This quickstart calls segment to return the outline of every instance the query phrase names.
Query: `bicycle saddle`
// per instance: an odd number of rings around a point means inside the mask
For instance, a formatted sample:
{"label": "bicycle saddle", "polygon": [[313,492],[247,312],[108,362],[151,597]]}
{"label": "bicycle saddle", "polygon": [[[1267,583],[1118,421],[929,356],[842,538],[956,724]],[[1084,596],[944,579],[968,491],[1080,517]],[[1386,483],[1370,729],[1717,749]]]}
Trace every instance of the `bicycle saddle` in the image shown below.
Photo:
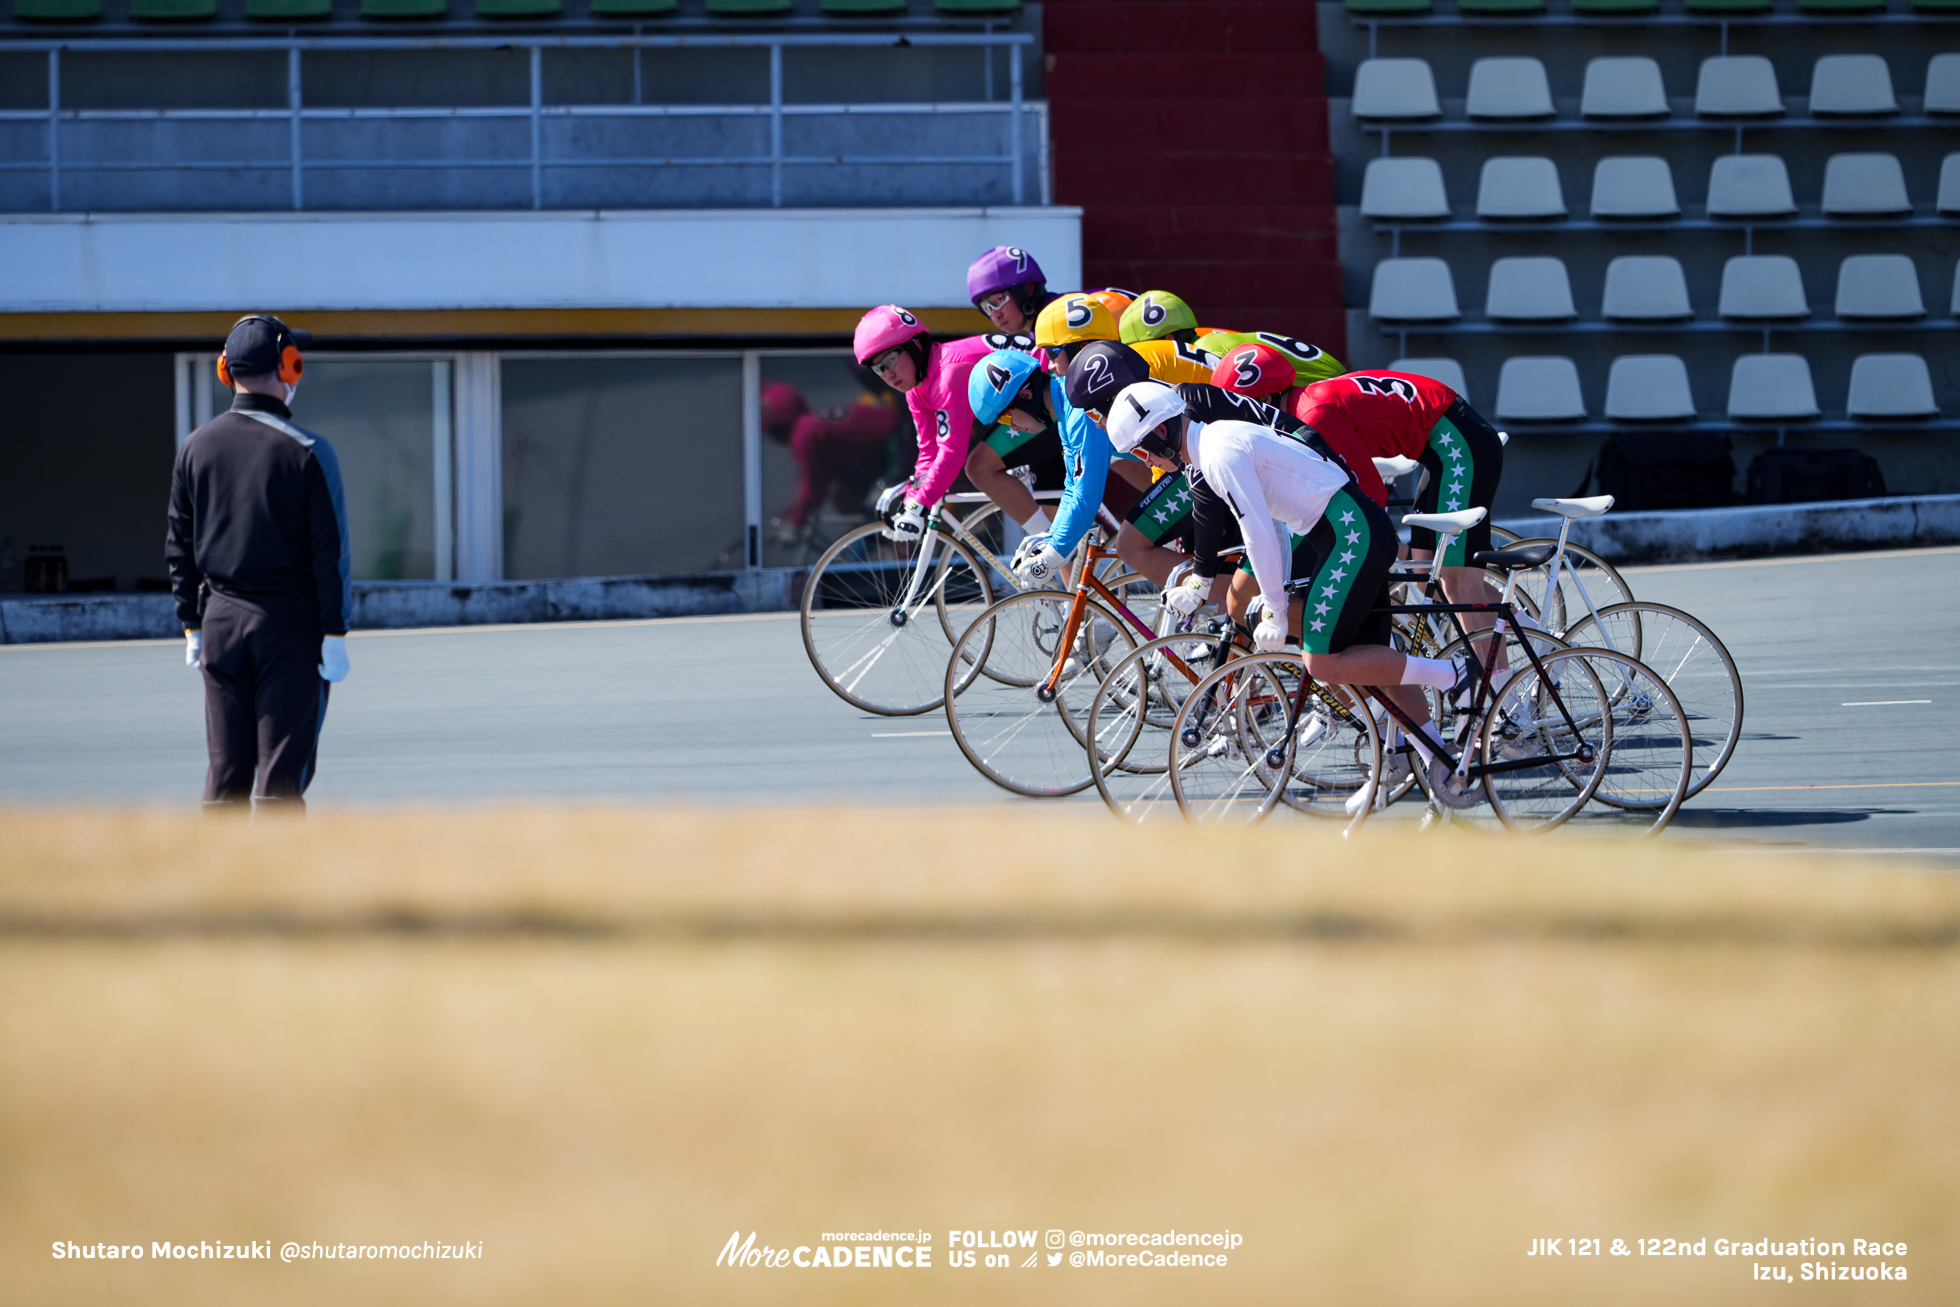
{"label": "bicycle saddle", "polygon": [[1573,499],[1543,498],[1532,500],[1532,508],[1552,513],[1571,519],[1589,518],[1603,514],[1613,506],[1615,499],[1611,494],[1593,497]]}
{"label": "bicycle saddle", "polygon": [[1453,513],[1437,514],[1406,514],[1402,520],[1404,525],[1432,530],[1440,534],[1454,535],[1463,533],[1484,520],[1487,511],[1479,506]]}
{"label": "bicycle saddle", "polygon": [[1419,465],[1417,460],[1397,456],[1386,458],[1373,458],[1372,461],[1384,481],[1396,480],[1414,471]]}
{"label": "bicycle saddle", "polygon": [[1506,570],[1535,568],[1549,561],[1558,548],[1554,542],[1536,545],[1523,546],[1491,551],[1481,551],[1471,556],[1469,561],[1472,566],[1495,568]]}

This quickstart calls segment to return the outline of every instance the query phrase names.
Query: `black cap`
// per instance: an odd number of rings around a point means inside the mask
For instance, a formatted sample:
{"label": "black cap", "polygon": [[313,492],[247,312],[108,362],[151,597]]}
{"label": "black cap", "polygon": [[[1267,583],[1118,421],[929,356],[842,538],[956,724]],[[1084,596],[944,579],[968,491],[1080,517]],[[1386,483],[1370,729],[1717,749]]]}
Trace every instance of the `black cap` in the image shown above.
{"label": "black cap", "polygon": [[284,348],[289,345],[302,350],[311,345],[312,335],[306,331],[290,328],[277,318],[267,315],[253,315],[242,319],[234,325],[227,339],[224,351],[228,368],[234,375],[256,376],[277,372]]}

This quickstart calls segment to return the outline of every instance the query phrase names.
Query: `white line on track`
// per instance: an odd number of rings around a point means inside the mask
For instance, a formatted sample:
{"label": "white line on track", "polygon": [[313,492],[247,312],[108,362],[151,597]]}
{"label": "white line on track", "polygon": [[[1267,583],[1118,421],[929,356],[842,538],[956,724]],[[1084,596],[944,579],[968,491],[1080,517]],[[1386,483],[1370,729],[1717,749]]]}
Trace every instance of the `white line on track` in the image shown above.
{"label": "white line on track", "polygon": [[909,738],[932,737],[944,737],[952,735],[950,730],[935,730],[933,731],[899,732],[871,733],[871,738]]}
{"label": "white line on track", "polygon": [[1848,707],[1857,706],[1885,706],[1930,704],[1934,701],[1927,699],[1916,699],[1914,700],[1873,701],[1862,701],[1845,702],[1840,705]]}

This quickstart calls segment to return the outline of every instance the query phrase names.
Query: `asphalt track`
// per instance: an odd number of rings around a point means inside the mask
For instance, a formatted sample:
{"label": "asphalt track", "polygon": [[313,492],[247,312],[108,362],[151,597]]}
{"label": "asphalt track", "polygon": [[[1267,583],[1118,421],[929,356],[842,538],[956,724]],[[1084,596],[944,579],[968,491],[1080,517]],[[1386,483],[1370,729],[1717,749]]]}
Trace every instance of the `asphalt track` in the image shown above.
{"label": "asphalt track", "polygon": [[[582,801],[725,806],[1029,804],[988,784],[958,754],[939,715],[893,719],[863,714],[826,691],[805,659],[794,613],[634,622],[357,633],[350,643],[354,674],[334,691],[311,802],[320,806]],[[1960,864],[1960,548],[1629,569],[1635,595],[1691,611],[1721,636],[1739,665],[1747,691],[1744,735],[1729,768],[1677,816],[1674,831],[1768,847],[1803,845],[1898,852]],[[194,805],[204,772],[201,683],[173,641],[0,647],[0,803]]]}

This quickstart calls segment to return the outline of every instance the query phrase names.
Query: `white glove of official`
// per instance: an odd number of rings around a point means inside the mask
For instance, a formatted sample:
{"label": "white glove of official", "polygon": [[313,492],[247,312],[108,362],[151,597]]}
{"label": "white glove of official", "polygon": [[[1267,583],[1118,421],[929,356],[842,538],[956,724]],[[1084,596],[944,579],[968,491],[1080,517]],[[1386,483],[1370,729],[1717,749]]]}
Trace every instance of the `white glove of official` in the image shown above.
{"label": "white glove of official", "polygon": [[1208,599],[1211,586],[1209,581],[1197,575],[1194,571],[1186,576],[1182,581],[1165,590],[1163,596],[1163,605],[1181,616],[1189,616],[1197,611]]}
{"label": "white glove of official", "polygon": [[351,669],[346,647],[345,637],[328,635],[322,637],[320,675],[326,682],[337,683],[345,679]]}
{"label": "white glove of official", "polygon": [[1018,547],[1011,566],[1017,578],[1024,587],[1035,588],[1060,584],[1067,576],[1067,560],[1050,546],[1046,532],[1028,535]]}
{"label": "white glove of official", "polygon": [[903,543],[916,543],[923,538],[925,527],[924,513],[921,506],[908,499],[900,512],[893,517],[883,533],[888,539]]}
{"label": "white glove of official", "polygon": [[201,630],[190,630],[185,632],[186,646],[186,665],[194,669],[201,667]]}
{"label": "white glove of official", "polygon": [[1254,633],[1254,649],[1260,653],[1280,652],[1286,648],[1287,632],[1285,622],[1269,610],[1262,613]]}

